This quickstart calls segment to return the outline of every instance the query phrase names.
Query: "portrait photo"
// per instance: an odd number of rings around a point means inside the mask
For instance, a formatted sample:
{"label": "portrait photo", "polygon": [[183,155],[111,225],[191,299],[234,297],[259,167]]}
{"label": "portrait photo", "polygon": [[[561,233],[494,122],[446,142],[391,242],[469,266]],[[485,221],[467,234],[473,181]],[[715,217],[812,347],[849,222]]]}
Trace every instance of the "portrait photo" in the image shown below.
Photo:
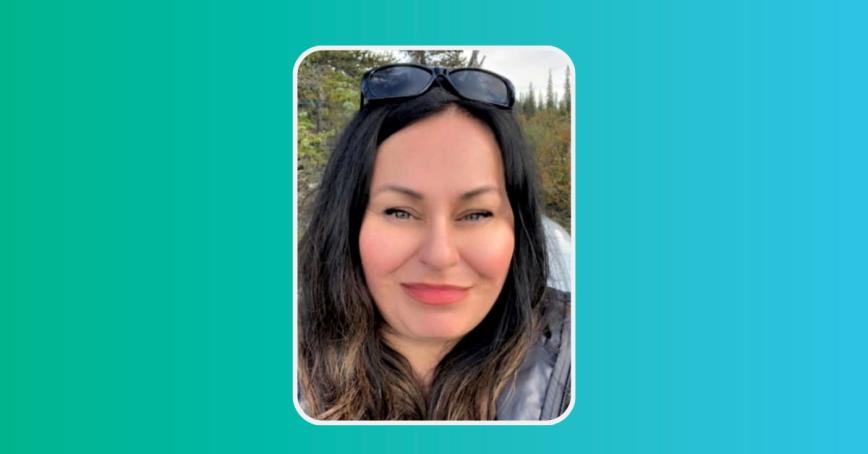
{"label": "portrait photo", "polygon": [[575,397],[574,330],[574,186],[573,181],[575,68],[566,53],[550,46],[460,47],[317,47],[308,50],[295,61],[293,76],[294,217],[293,386],[295,409],[311,423],[516,424],[552,424],[564,419],[571,409]]}

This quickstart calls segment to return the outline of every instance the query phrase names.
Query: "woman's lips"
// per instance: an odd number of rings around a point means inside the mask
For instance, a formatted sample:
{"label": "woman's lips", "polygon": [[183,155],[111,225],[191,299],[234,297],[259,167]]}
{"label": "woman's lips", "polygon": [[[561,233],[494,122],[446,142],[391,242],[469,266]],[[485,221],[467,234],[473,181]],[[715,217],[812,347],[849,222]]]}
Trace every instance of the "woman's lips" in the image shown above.
{"label": "woman's lips", "polygon": [[401,284],[403,289],[413,299],[425,304],[434,305],[445,305],[459,302],[467,296],[470,287],[464,287],[448,285],[438,285],[411,283],[409,284]]}

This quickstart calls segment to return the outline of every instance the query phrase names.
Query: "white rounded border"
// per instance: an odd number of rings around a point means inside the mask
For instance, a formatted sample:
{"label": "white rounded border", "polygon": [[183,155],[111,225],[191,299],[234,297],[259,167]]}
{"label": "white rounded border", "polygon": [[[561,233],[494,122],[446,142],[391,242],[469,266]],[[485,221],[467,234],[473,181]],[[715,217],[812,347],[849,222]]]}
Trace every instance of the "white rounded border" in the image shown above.
{"label": "white rounded border", "polygon": [[[292,215],[293,227],[292,249],[293,269],[292,283],[293,291],[292,325],[293,335],[292,357],[293,369],[292,397],[295,410],[307,422],[314,425],[400,426],[405,425],[430,426],[456,425],[467,426],[548,426],[557,424],[566,419],[572,412],[575,406],[576,392],[576,355],[575,348],[576,286],[575,213],[575,128],[576,95],[575,82],[577,77],[574,62],[568,54],[558,47],[549,45],[519,46],[515,45],[495,46],[491,45],[473,46],[426,46],[410,45],[398,46],[394,45],[384,46],[329,46],[314,46],[305,50],[294,62],[292,76],[292,108],[293,112],[292,159],[293,185],[292,189],[293,211]],[[390,50],[484,50],[493,48],[533,48],[554,50],[562,55],[568,63],[571,71],[570,86],[572,99],[570,117],[571,136],[570,151],[571,207],[570,237],[571,241],[571,260],[570,264],[572,285],[570,314],[571,322],[571,387],[570,402],[566,410],[555,419],[542,421],[522,420],[494,421],[333,421],[314,419],[304,412],[298,399],[298,333],[297,328],[298,306],[298,198],[297,190],[298,142],[297,75],[301,62],[309,55],[317,51]]]}

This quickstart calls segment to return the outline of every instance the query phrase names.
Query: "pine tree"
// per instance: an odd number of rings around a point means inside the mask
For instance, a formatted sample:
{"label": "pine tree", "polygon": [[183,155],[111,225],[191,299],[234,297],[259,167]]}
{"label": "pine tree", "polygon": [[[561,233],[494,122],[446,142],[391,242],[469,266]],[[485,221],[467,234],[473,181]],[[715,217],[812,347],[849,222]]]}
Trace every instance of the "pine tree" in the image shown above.
{"label": "pine tree", "polygon": [[535,91],[532,82],[528,84],[529,86],[527,97],[525,103],[525,112],[526,116],[530,118],[536,113],[537,107],[537,103],[535,95]]}
{"label": "pine tree", "polygon": [[556,102],[555,97],[552,79],[552,73],[549,69],[548,77],[546,94],[545,103],[545,110],[554,110]]}
{"label": "pine tree", "polygon": [[564,94],[563,101],[564,111],[568,116],[571,112],[571,97],[572,99],[571,90],[571,83],[570,85],[571,78],[571,74],[569,66],[567,66],[565,71]]}

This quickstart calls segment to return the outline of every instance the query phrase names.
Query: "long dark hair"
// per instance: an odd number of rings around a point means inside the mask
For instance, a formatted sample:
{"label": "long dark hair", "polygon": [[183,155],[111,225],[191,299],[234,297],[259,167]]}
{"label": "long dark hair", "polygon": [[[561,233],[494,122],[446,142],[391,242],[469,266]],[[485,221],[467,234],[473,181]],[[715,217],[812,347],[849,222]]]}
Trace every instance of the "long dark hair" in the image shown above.
{"label": "long dark hair", "polygon": [[[329,160],[311,208],[310,219],[299,245],[299,313],[299,379],[304,406],[309,415],[317,419],[380,420],[407,419],[494,420],[497,396],[515,374],[537,333],[538,310],[547,282],[547,257],[534,161],[511,111],[460,98],[441,88],[435,88],[423,95],[401,102],[371,103],[362,108],[348,124]],[[359,253],[358,240],[378,146],[395,131],[453,106],[486,124],[493,131],[501,151],[507,193],[514,215],[515,247],[508,274],[497,301],[482,322],[461,339],[437,366],[430,388],[426,390],[415,380],[408,361],[385,343],[379,334],[383,321],[366,286]]]}

